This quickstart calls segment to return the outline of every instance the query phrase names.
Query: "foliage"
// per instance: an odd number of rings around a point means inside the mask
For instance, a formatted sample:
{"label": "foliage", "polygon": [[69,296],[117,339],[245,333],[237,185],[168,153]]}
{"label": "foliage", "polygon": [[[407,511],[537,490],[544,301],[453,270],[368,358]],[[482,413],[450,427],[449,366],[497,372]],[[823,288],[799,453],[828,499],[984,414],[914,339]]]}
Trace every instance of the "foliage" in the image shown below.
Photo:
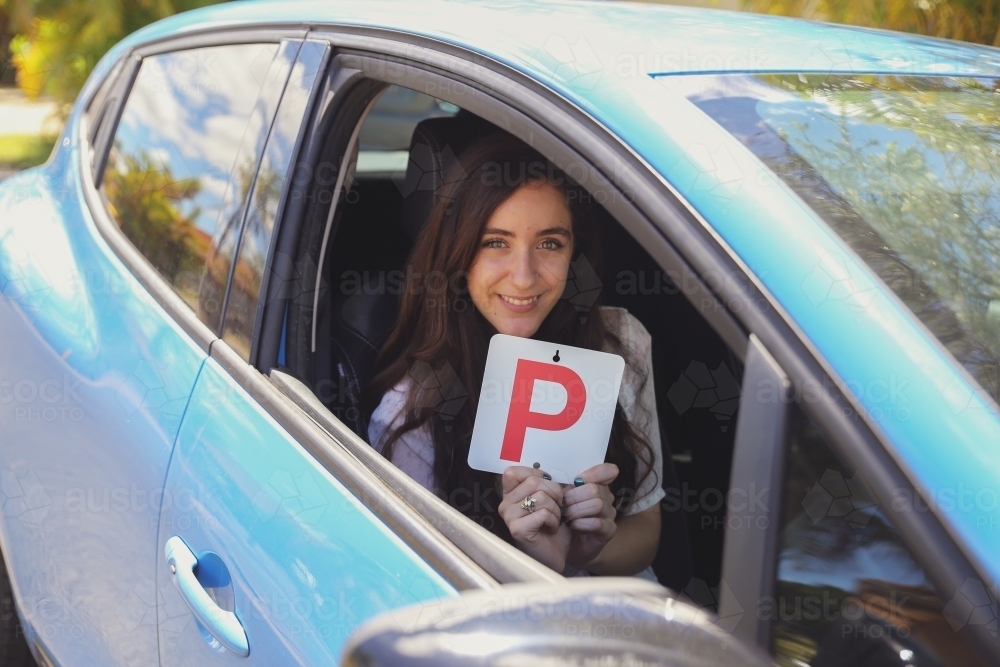
{"label": "foliage", "polygon": [[0,140],[0,165],[8,165],[20,168],[29,168],[44,163],[48,158],[52,150],[55,140],[55,136],[19,135],[4,135]]}
{"label": "foliage", "polygon": [[12,61],[17,70],[17,83],[30,98],[46,93],[67,104],[74,99],[94,66],[103,54],[125,36],[152,22],[179,12],[219,2],[213,0],[0,0],[0,10],[4,10],[11,16],[17,36],[11,42]]}
{"label": "foliage", "polygon": [[1000,46],[1000,0],[742,0],[743,8],[757,12],[814,19],[861,26],[887,29],[966,41],[996,46]]}

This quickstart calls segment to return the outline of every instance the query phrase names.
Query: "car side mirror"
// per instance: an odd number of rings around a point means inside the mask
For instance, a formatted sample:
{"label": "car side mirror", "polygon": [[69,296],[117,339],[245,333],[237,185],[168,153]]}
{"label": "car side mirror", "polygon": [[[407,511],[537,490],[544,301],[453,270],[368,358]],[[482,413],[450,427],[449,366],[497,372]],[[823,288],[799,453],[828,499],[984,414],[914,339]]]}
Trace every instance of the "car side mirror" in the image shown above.
{"label": "car side mirror", "polygon": [[714,625],[711,615],[673,597],[670,591],[654,583],[634,578],[586,577],[553,584],[512,584],[491,590],[466,593],[453,598],[410,606],[384,614],[366,623],[344,648],[343,667],[448,667],[453,665],[502,666],[536,664],[551,667],[598,665],[605,667],[630,665],[763,667],[772,664],[763,654]]}

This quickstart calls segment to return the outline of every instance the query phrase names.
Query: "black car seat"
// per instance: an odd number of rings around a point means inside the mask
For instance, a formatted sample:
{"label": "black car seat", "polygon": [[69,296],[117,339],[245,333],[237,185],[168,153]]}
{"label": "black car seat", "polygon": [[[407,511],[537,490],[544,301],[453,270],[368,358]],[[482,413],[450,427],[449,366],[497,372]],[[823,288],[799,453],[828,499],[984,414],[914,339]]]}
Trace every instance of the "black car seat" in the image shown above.
{"label": "black car seat", "polygon": [[[403,265],[385,267],[384,257],[355,258],[353,266],[359,262],[371,272],[360,272],[364,280],[377,274],[384,279],[363,282],[357,290],[335,289],[321,317],[320,331],[329,332],[330,347],[317,357],[317,394],[338,417],[366,441],[368,417],[360,404],[361,392],[372,378],[376,358],[391,332],[397,319],[399,295],[387,287],[384,276],[388,269],[403,270]],[[334,244],[357,252],[367,248],[383,248],[392,240],[395,246],[409,246],[415,240],[431,212],[448,170],[464,148],[477,138],[496,129],[493,125],[468,112],[461,111],[454,116],[425,119],[416,125],[411,141],[405,180],[400,189],[402,196],[398,217],[384,225],[373,219],[353,219],[349,204],[337,226]],[[377,243],[346,243],[343,236],[353,236],[366,231],[379,235]],[[374,194],[385,202],[393,192]],[[383,189],[393,190],[396,186],[383,183]],[[390,214],[388,208],[379,208],[377,213]],[[372,208],[365,208],[366,214],[372,214]],[[362,194],[361,199],[371,200]]]}

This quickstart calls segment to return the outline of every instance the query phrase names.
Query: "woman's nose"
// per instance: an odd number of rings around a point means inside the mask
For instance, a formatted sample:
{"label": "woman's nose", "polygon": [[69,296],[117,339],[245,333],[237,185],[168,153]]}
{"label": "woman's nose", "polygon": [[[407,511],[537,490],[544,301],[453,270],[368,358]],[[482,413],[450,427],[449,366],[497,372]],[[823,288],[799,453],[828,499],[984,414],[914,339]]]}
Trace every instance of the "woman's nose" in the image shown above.
{"label": "woman's nose", "polygon": [[510,279],[513,286],[524,289],[531,287],[535,283],[537,273],[533,256],[530,251],[523,251],[515,254],[512,260],[513,264],[510,270]]}

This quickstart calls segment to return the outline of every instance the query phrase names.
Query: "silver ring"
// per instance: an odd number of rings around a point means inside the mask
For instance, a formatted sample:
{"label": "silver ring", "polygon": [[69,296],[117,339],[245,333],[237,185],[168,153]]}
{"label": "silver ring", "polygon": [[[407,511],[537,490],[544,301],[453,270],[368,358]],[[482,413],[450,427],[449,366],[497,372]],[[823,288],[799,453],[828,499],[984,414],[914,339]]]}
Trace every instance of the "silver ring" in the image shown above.
{"label": "silver ring", "polygon": [[520,507],[530,513],[535,512],[536,499],[532,495],[528,495],[520,502]]}

